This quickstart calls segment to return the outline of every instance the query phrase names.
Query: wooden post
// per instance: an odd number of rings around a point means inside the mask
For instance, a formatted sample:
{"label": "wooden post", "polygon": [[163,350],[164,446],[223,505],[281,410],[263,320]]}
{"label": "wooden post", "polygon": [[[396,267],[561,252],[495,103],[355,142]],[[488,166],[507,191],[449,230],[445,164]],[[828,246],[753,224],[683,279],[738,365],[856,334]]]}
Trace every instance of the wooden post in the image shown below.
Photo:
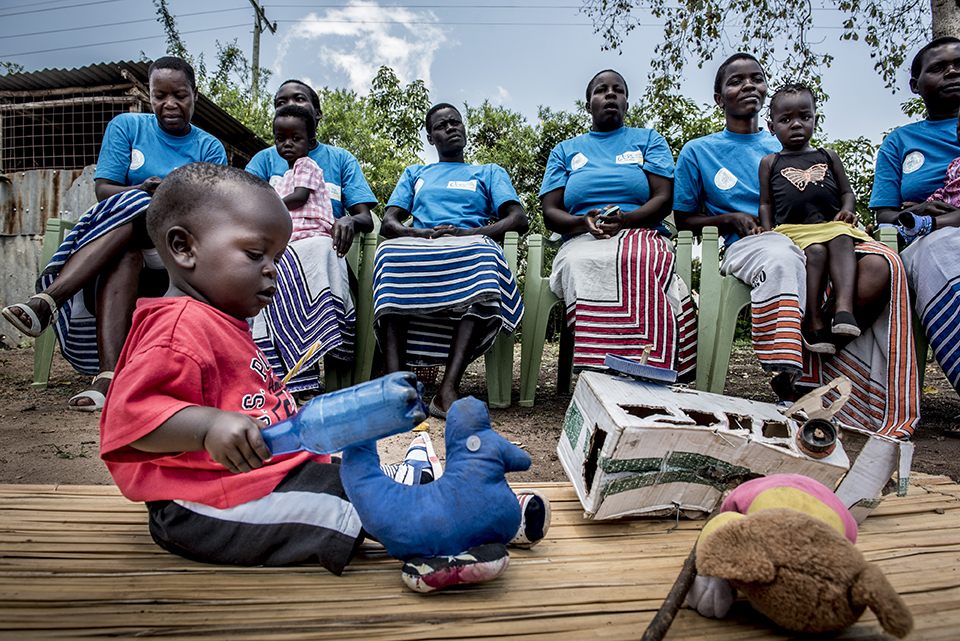
{"label": "wooden post", "polygon": [[266,18],[264,11],[258,4],[256,0],[249,0],[255,11],[254,29],[252,57],[251,94],[252,107],[258,103],[259,67],[260,36],[262,29],[261,19],[265,23],[268,29],[274,34],[276,33],[276,23],[271,24]]}

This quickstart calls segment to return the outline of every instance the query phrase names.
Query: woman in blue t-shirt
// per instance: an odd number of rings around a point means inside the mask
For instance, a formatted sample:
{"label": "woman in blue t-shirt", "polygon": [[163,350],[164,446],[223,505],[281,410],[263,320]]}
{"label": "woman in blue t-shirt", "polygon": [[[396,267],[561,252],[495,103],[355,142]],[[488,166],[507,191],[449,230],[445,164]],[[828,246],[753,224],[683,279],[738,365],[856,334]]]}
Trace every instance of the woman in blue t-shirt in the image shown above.
{"label": "woman in blue t-shirt", "polygon": [[605,69],[591,79],[586,90],[586,109],[593,119],[590,132],[558,144],[550,153],[540,192],[546,228],[567,237],[554,262],[550,282],[551,289],[566,303],[567,322],[574,330],[574,367],[602,369],[607,352],[626,357],[641,357],[649,347],[648,364],[678,370],[681,377],[689,377],[694,371],[696,331],[692,305],[684,283],[675,275],[675,252],[661,221],[670,213],[673,190],[673,156],[665,139],[653,130],[624,127],[628,93],[626,82],[618,72]]}
{"label": "woman in blue t-shirt", "polygon": [[[883,142],[878,154],[870,206],[876,210],[877,220],[882,223],[899,223],[901,233],[911,243],[900,253],[914,296],[914,305],[938,362],[956,390],[960,391],[960,342],[956,339],[960,326],[960,229],[947,225],[954,224],[960,211],[943,202],[926,200],[938,189],[943,187],[947,169],[951,161],[960,155],[958,139],[958,112],[960,108],[960,39],[949,37],[937,39],[923,47],[912,60],[910,88],[922,98],[926,109],[926,119],[903,126],[890,133]],[[959,431],[948,431],[949,435],[960,435]]]}
{"label": "woman in blue t-shirt", "polygon": [[86,412],[100,409],[129,329],[140,286],[147,288],[143,292],[161,296],[166,286],[165,271],[142,226],[147,205],[160,182],[170,171],[184,164],[200,161],[227,164],[225,149],[217,139],[191,124],[197,93],[194,69],[180,58],[166,57],[153,61],[148,70],[152,114],[122,113],[107,125],[95,173],[95,192],[99,203],[79,219],[37,281],[37,294],[26,302],[5,308],[2,315],[24,334],[36,337],[53,323],[63,356],[80,372],[96,375],[90,389],[69,399],[69,408]]}
{"label": "woman in blue t-shirt", "polygon": [[[812,354],[802,349],[801,324],[806,294],[804,254],[789,238],[775,231],[761,231],[758,215],[761,159],[782,146],[759,123],[767,92],[767,77],[759,62],[751,55],[739,52],[721,63],[715,78],[714,100],[724,113],[726,127],[720,132],[686,142],[678,157],[673,208],[678,227],[696,230],[715,225],[727,242],[720,273],[736,277],[751,287],[753,346],[765,371],[780,373],[773,378],[773,388],[785,404],[797,399],[796,385],[818,386],[844,374],[854,383],[852,398],[837,415],[841,421],[895,438],[910,438],[918,419],[919,401],[916,386],[916,364],[912,354],[910,326],[905,320],[908,301],[903,270],[896,253],[874,240],[856,245],[858,275],[855,312],[862,334],[853,341],[839,344],[836,356]],[[832,318],[831,300],[822,312]]]}
{"label": "woman in blue t-shirt", "polygon": [[[331,236],[305,238],[291,242],[279,265],[277,292],[273,302],[254,319],[252,326],[254,340],[267,357],[275,373],[281,378],[296,369],[285,385],[302,400],[315,394],[322,384],[320,361],[327,358],[324,368],[327,373],[333,368],[348,369],[354,356],[356,312],[350,293],[348,269],[344,258],[357,232],[371,232],[374,228],[371,211],[377,202],[355,157],[346,150],[311,140],[308,155],[322,170],[334,217]],[[303,107],[318,121],[322,114],[319,97],[313,89],[300,80],[290,79],[281,84],[274,97],[275,110],[291,104]],[[275,185],[290,168],[288,160],[280,156],[275,145],[257,153],[245,169]]]}
{"label": "woman in blue t-shirt", "polygon": [[[464,163],[466,132],[459,110],[443,102],[429,109],[425,121],[428,143],[437,149],[439,163],[407,167],[388,202],[380,233],[388,239],[378,247],[375,264],[374,297],[374,324],[388,374],[412,366],[445,365],[444,375],[430,407],[431,414],[442,419],[453,402],[459,398],[459,386],[467,365],[492,346],[499,332],[512,333],[522,316],[522,304],[514,277],[497,242],[510,230],[523,234],[528,228],[527,218],[506,171],[494,164],[472,165]],[[412,215],[412,226],[404,226],[403,221]]]}

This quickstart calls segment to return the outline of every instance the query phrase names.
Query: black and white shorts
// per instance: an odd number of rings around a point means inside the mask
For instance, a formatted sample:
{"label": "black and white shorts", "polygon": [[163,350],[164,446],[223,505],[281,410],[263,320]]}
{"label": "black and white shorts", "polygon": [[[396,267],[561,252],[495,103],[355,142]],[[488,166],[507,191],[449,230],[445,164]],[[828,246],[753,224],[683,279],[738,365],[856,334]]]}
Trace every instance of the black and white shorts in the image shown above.
{"label": "black and white shorts", "polygon": [[324,464],[308,461],[289,472],[271,494],[230,508],[220,509],[198,503],[180,500],[148,502],[150,532],[156,544],[173,553],[199,562],[252,566],[256,565],[275,566],[317,562],[336,575],[340,575],[364,539],[360,519],[342,487],[338,463]]}

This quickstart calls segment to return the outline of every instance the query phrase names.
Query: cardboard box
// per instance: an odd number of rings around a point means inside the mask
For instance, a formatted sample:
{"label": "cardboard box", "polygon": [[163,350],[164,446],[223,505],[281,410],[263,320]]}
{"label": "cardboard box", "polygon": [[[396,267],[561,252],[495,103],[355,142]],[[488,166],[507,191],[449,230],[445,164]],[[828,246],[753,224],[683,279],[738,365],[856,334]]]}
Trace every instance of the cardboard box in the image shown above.
{"label": "cardboard box", "polygon": [[608,519],[631,515],[665,516],[679,512],[692,519],[710,513],[730,479],[747,474],[797,473],[813,478],[833,489],[850,465],[840,442],[827,458],[816,460],[800,452],[795,440],[800,423],[781,414],[774,405],[591,372],[582,373],[566,415],[558,449],[559,458],[579,496],[587,518]]}

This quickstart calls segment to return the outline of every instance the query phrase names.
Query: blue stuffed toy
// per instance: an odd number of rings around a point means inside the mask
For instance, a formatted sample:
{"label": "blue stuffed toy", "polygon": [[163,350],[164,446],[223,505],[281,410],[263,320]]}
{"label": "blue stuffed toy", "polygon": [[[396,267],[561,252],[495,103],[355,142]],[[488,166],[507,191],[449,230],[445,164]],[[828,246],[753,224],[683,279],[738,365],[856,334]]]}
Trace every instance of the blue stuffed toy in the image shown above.
{"label": "blue stuffed toy", "polygon": [[528,454],[499,435],[491,428],[489,412],[484,403],[470,396],[455,402],[449,410],[445,430],[447,468],[437,480],[424,485],[403,485],[382,473],[375,440],[344,448],[341,469],[341,478],[348,497],[355,507],[365,530],[382,544],[390,555],[406,562],[402,573],[406,583],[416,591],[427,592],[452,584],[477,582],[494,578],[506,568],[510,558],[504,545],[516,539],[530,545],[542,538],[549,525],[549,502],[539,494],[523,494],[519,499],[506,482],[505,473],[530,469],[531,460]]}

